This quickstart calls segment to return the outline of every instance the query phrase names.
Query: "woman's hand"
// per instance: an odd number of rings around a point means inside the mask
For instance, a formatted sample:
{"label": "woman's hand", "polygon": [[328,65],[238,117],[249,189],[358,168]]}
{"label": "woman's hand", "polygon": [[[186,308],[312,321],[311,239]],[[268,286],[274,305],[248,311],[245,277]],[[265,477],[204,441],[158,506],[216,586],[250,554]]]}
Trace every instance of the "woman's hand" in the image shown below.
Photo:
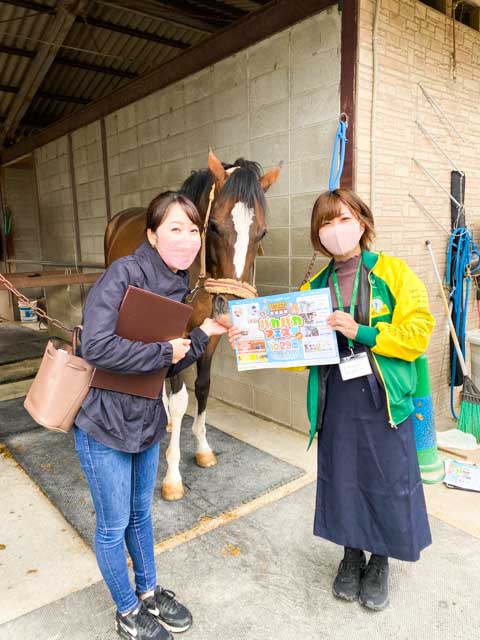
{"label": "woman's hand", "polygon": [[327,323],[332,329],[341,333],[347,338],[354,340],[358,331],[358,324],[348,312],[336,311],[327,318]]}
{"label": "woman's hand", "polygon": [[190,340],[185,338],[179,338],[168,341],[173,346],[172,364],[175,364],[185,357],[190,348]]}
{"label": "woman's hand", "polygon": [[228,331],[228,339],[232,349],[235,349],[235,345],[236,341],[241,334],[242,334],[242,330],[240,327],[236,326],[232,326]]}
{"label": "woman's hand", "polygon": [[199,327],[208,337],[220,335],[227,333],[227,327],[214,320],[211,318],[206,318],[203,322]]}

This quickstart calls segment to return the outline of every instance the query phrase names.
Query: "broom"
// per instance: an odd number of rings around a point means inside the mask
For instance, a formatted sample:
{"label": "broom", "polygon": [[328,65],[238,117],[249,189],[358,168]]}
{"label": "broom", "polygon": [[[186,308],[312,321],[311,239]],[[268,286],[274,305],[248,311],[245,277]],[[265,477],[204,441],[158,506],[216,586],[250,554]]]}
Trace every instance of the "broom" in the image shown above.
{"label": "broom", "polygon": [[464,378],[460,412],[457,424],[457,429],[474,435],[477,441],[480,441],[480,391],[476,386],[468,375],[466,364],[462,353],[451,317],[449,307],[430,241],[427,239],[426,244],[431,257],[435,273],[439,285],[443,303],[449,326],[451,338],[454,345]]}

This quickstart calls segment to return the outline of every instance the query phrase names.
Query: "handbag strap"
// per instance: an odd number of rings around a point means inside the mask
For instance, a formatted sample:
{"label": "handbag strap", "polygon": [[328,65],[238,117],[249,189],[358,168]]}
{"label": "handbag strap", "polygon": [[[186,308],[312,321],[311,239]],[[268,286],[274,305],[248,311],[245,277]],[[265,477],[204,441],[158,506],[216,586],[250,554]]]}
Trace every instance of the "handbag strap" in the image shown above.
{"label": "handbag strap", "polygon": [[72,333],[72,355],[74,355],[75,356],[77,351],[78,345],[80,341],[80,337],[79,335],[83,327],[82,325],[78,325],[73,328]]}
{"label": "handbag strap", "polygon": [[11,282],[0,273],[0,281],[5,287],[8,290],[24,305],[29,306],[36,314],[45,319],[55,326],[68,332],[73,333],[77,327],[72,330],[59,320],[55,319],[50,316],[17,290]]}

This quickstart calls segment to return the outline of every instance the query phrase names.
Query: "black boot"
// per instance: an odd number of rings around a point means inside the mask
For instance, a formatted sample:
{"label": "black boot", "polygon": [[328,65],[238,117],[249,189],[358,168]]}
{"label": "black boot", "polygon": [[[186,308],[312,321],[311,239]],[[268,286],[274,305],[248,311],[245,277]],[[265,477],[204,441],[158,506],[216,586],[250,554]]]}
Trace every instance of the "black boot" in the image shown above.
{"label": "black boot", "polygon": [[361,578],[365,569],[366,563],[365,553],[361,550],[345,547],[345,555],[339,566],[338,572],[333,585],[333,594],[337,597],[350,602],[358,600],[359,595]]}
{"label": "black boot", "polygon": [[362,605],[374,611],[380,611],[385,609],[389,605],[388,592],[388,578],[389,572],[388,557],[372,554],[364,575],[361,582],[359,600]]}

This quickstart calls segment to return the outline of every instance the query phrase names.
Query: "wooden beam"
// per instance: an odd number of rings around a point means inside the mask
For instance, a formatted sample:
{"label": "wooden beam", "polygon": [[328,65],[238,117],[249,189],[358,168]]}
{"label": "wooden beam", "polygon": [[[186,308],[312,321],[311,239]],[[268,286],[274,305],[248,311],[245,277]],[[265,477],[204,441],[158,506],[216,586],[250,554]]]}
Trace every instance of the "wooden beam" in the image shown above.
{"label": "wooden beam", "polygon": [[169,10],[174,14],[207,22],[209,24],[218,28],[226,25],[234,20],[235,18],[225,16],[218,13],[214,14],[211,10],[206,10],[197,5],[194,5],[184,0],[156,0],[156,4],[165,9]]}
{"label": "wooden beam", "polygon": [[15,132],[52,64],[59,48],[67,36],[78,12],[86,11],[89,0],[77,0],[69,5],[68,9],[59,1],[56,7],[56,12],[44,36],[46,41],[55,44],[41,44],[25,75],[19,92],[10,106],[0,139],[1,144],[14,136]]}
{"label": "wooden beam", "polygon": [[[90,100],[79,97],[53,93],[42,91],[36,94],[36,96],[49,99],[83,105],[89,104],[92,101]],[[20,87],[2,84],[0,87],[0,92],[12,93],[16,94],[20,92]]]}
{"label": "wooden beam", "polygon": [[216,34],[138,79],[129,83],[124,87],[98,100],[68,116],[56,122],[52,126],[25,140],[7,149],[2,150],[1,163],[6,164],[31,152],[35,149],[72,131],[96,121],[103,117],[145,97],[242,50],[284,29],[329,7],[337,5],[336,0],[278,0],[274,3],[249,15],[235,23],[232,27]]}
{"label": "wooden beam", "polygon": [[[75,22],[82,25],[89,24],[93,26],[111,31],[122,33],[138,38],[152,41],[172,47],[182,49],[189,48],[189,44],[173,38],[168,38],[152,33],[135,29],[90,16],[84,13],[76,17]],[[58,10],[59,5],[56,7],[50,7],[31,0],[0,0],[4,3],[32,10],[41,13],[55,14]]]}
{"label": "wooden beam", "polygon": [[0,53],[3,53],[11,55],[16,55],[22,57],[30,58],[30,59],[34,58],[36,54],[35,51],[31,51],[15,47],[8,46],[4,45],[0,45]]}
{"label": "wooden beam", "polygon": [[67,57],[57,56],[54,61],[55,64],[77,68],[103,74],[126,78],[127,79],[134,79],[138,77],[137,73],[125,71],[91,63],[81,62]]}
{"label": "wooden beam", "polygon": [[176,13],[174,18],[172,12],[161,8],[155,0],[142,0],[140,7],[135,0],[95,0],[98,4],[144,17],[173,25],[180,28],[204,34],[212,33],[217,29],[213,25],[202,20],[189,17],[179,16]]}
{"label": "wooden beam", "polygon": [[154,33],[136,29],[107,21],[90,16],[77,16],[75,23],[83,25],[89,25],[106,30],[116,32],[137,38],[154,42],[174,48],[182,49],[186,49],[190,48],[191,44],[179,40],[158,35]]}
{"label": "wooden beam", "polygon": [[357,54],[357,43],[359,0],[343,0],[342,15],[341,54],[341,70],[340,91],[341,109],[348,117],[347,140],[344,167],[340,183],[343,188],[355,189],[356,168],[355,164],[356,152],[356,129],[355,125],[356,115],[356,86],[357,68],[356,64]]}
{"label": "wooden beam", "polygon": [[[90,71],[131,79],[137,78],[138,74],[108,67],[101,65],[92,64],[78,61],[67,57],[57,56],[52,63]],[[4,53],[10,55],[14,55],[31,59],[35,57],[36,52],[15,47],[0,45],[0,53]]]}
{"label": "wooden beam", "polygon": [[[63,271],[44,271],[42,272],[25,272],[9,273],[1,274],[18,289],[25,289],[30,288],[80,284],[93,284],[104,272],[78,273],[65,274]],[[0,290],[7,289],[0,281]]]}

